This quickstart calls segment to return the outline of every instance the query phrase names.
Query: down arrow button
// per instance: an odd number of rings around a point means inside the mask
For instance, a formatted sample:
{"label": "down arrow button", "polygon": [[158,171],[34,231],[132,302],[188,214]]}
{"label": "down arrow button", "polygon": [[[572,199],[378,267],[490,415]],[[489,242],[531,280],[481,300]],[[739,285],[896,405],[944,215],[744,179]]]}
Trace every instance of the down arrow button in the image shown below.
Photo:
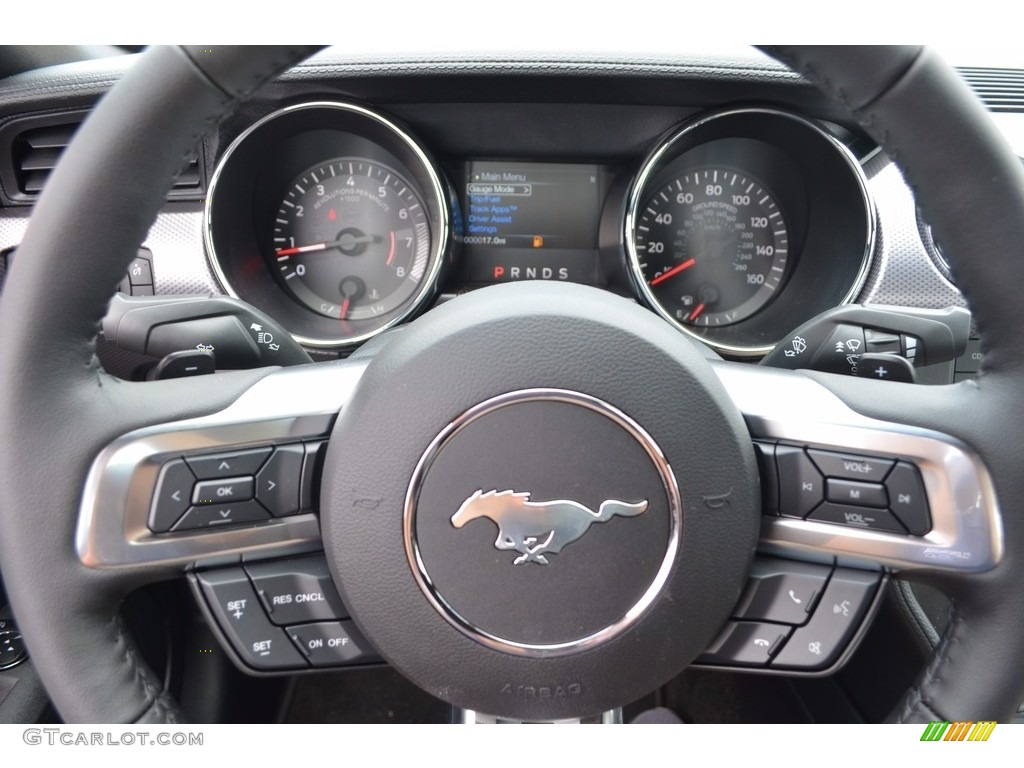
{"label": "down arrow button", "polygon": [[297,514],[299,510],[299,491],[304,450],[303,445],[279,446],[257,475],[257,500],[276,517],[280,517]]}

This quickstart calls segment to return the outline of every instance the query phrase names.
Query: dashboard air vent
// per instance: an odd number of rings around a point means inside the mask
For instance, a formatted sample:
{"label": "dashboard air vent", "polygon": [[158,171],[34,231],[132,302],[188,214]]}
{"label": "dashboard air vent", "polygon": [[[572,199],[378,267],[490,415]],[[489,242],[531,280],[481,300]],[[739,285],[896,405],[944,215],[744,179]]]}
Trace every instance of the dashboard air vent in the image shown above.
{"label": "dashboard air vent", "polygon": [[[31,204],[38,197],[65,149],[88,113],[80,110],[79,112],[16,119],[0,127],[0,177],[6,197],[10,203]],[[168,195],[168,199],[198,199],[205,193],[204,173],[198,154],[190,158],[188,165],[182,170]]]}
{"label": "dashboard air vent", "polygon": [[1024,112],[1024,72],[1010,69],[982,68],[959,68],[960,73],[991,112]]}

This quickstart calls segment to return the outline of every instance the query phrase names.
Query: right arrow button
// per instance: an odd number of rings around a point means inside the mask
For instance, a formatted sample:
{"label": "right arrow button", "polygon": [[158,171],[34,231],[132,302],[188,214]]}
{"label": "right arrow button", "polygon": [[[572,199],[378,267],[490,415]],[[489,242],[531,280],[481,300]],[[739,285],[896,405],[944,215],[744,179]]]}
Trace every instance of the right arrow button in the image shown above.
{"label": "right arrow button", "polygon": [[299,510],[299,492],[302,470],[302,464],[305,451],[302,445],[279,446],[257,475],[257,500],[276,517],[280,517],[297,514]]}

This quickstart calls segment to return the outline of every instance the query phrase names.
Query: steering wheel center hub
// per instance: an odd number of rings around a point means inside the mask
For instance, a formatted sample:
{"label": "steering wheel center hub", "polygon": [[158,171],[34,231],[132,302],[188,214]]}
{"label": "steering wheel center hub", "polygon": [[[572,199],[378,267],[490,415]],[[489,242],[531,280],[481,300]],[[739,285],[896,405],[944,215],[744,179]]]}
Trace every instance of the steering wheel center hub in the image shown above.
{"label": "steering wheel center hub", "polygon": [[[338,419],[325,461],[320,508],[326,554],[350,613],[381,654],[419,686],[465,708],[520,719],[557,719],[601,712],[638,697],[673,677],[706,647],[728,617],[746,578],[760,528],[757,468],[747,428],[700,350],[663,322],[633,303],[581,285],[496,285],[450,301],[399,332],[378,351]],[[539,699],[541,690],[573,692]]]}
{"label": "steering wheel center hub", "polygon": [[682,515],[676,480],[660,449],[643,429],[621,411],[593,397],[565,390],[529,389],[498,396],[478,405],[448,425],[429,447],[414,472],[406,502],[404,524],[406,549],[412,571],[423,593],[456,628],[490,648],[538,657],[578,652],[614,638],[631,627],[658,596],[667,579],[679,545]]}

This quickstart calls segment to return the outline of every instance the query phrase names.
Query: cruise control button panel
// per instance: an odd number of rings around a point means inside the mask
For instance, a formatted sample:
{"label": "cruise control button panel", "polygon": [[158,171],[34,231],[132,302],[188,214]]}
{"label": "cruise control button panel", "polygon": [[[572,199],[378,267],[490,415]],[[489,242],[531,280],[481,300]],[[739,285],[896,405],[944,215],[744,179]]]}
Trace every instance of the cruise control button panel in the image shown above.
{"label": "cruise control button panel", "polygon": [[317,667],[336,667],[379,662],[380,658],[354,624],[332,581],[325,557],[319,554],[199,572],[192,577],[194,591],[216,625],[233,658],[242,668],[262,672],[289,672]]}
{"label": "cruise control button panel", "polygon": [[902,535],[923,536],[931,531],[932,526],[927,494],[919,470],[913,463],[897,457],[866,456],[830,450],[815,446],[764,443],[756,440],[763,486],[778,494],[777,511],[765,503],[765,513]]}
{"label": "cruise control button panel", "polygon": [[326,440],[315,440],[226,452],[189,454],[165,459],[159,469],[148,520],[149,531],[157,534],[176,533],[206,528],[257,523],[304,512],[315,512],[315,486]]}

